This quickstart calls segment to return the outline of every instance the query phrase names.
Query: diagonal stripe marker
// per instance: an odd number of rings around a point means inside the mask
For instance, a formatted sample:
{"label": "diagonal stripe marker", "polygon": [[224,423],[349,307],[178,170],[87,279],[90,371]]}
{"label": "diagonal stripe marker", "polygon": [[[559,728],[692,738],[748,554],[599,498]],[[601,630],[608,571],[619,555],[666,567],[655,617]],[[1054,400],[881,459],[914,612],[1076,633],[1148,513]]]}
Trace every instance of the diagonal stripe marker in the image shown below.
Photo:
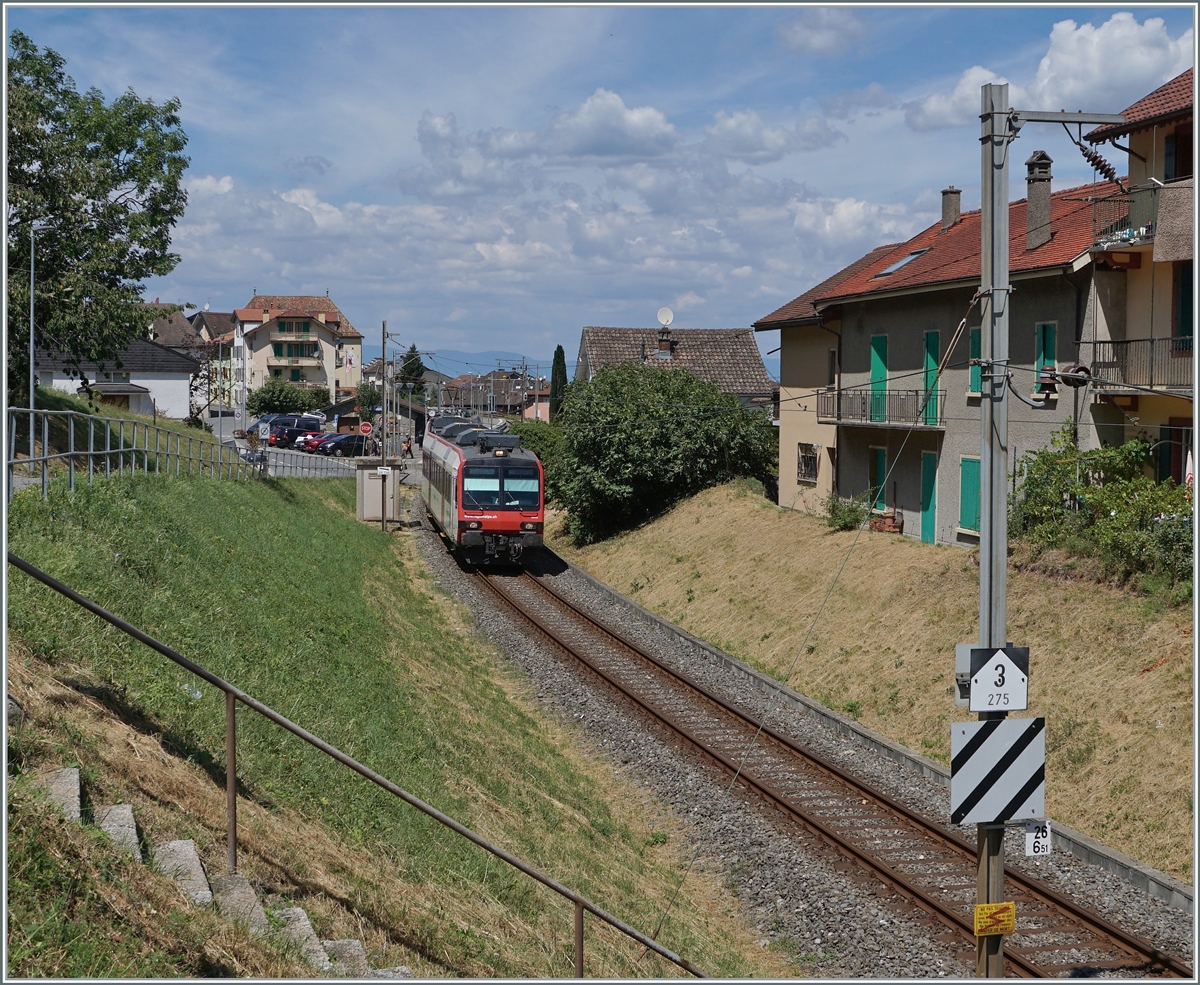
{"label": "diagonal stripe marker", "polygon": [[1045,718],[994,720],[953,724],[951,742],[951,823],[995,823],[1013,820],[1042,818],[1044,814],[1045,750]]}

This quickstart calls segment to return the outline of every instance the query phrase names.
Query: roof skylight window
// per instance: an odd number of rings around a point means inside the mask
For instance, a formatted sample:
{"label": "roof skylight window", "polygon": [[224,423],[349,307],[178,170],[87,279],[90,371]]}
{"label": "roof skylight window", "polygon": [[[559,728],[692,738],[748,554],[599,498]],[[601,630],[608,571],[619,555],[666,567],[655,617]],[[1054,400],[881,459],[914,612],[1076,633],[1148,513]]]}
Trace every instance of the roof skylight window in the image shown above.
{"label": "roof skylight window", "polygon": [[888,275],[897,271],[919,257],[928,252],[930,248],[924,248],[913,252],[885,268],[875,275],[875,277],[880,277]]}

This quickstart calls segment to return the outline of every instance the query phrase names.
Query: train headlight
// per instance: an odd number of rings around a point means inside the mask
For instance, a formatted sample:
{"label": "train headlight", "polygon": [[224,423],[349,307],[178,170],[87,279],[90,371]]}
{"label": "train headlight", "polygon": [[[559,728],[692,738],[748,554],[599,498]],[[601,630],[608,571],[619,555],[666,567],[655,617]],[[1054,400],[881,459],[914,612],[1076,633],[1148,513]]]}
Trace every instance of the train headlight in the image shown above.
{"label": "train headlight", "polygon": [[481,527],[481,523],[478,521],[471,521],[468,525],[468,529],[478,529]]}
{"label": "train headlight", "polygon": [[521,529],[528,531],[532,531],[536,529],[536,524],[532,522],[525,522],[521,524]]}

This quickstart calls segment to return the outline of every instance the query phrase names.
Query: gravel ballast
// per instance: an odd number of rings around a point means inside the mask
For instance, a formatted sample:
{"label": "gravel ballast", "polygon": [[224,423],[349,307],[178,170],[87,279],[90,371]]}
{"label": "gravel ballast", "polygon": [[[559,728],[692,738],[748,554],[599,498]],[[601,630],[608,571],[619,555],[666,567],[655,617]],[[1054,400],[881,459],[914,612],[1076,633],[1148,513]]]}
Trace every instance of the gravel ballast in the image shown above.
{"label": "gravel ballast", "polygon": [[[587,744],[607,755],[625,781],[644,788],[670,809],[688,832],[699,865],[722,872],[739,897],[766,945],[774,941],[794,956],[799,974],[836,977],[960,977],[973,975],[973,947],[937,939],[946,930],[863,875],[774,809],[728,790],[728,778],[694,754],[681,751],[661,727],[631,710],[609,689],[495,603],[454,560],[428,522],[419,498],[414,496],[413,517],[418,552],[440,586],[469,606],[480,632],[529,677],[536,698],[546,711],[575,726]],[[759,717],[769,716],[768,724],[930,818],[949,816],[948,792],[914,770],[881,755],[854,738],[838,733],[814,716],[772,701],[767,693],[716,665],[703,648],[649,625],[600,591],[549,551],[529,567],[551,581],[555,590],[709,689]],[[1006,844],[1008,860],[1134,933],[1191,962],[1192,918],[1096,867],[1059,850],[1038,864],[1025,858],[1023,830],[1011,830]],[[974,825],[959,829],[973,840]]]}

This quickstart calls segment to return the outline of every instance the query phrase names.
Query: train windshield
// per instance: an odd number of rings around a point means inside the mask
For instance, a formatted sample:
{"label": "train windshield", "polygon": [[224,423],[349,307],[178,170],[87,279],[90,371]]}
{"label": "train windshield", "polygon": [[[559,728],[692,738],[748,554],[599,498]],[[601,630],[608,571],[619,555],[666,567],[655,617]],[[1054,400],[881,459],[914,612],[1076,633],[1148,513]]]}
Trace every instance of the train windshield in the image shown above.
{"label": "train windshield", "polygon": [[525,510],[537,510],[540,504],[539,474],[537,468],[518,468],[510,467],[503,470],[502,484],[503,488],[503,504],[505,508]]}
{"label": "train windshield", "polygon": [[476,509],[537,510],[540,505],[540,480],[537,468],[520,467],[510,468],[470,466],[463,469],[463,509]]}

